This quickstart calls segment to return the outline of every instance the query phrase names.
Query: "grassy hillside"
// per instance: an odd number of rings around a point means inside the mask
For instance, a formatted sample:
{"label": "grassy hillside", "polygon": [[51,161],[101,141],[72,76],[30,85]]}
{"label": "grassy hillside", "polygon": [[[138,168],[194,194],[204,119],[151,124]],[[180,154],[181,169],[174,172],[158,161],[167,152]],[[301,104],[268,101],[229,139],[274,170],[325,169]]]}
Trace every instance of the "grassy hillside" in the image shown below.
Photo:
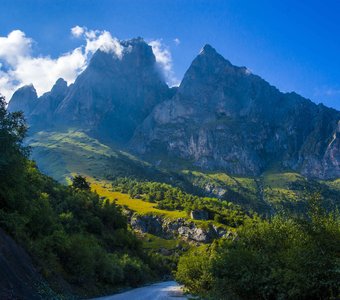
{"label": "grassy hillside", "polygon": [[[89,297],[112,292],[122,287],[136,286],[149,281],[159,280],[167,269],[163,266],[163,262],[143,250],[142,243],[128,227],[127,220],[115,203],[90,191],[89,186],[81,176],[75,177],[72,185],[66,186],[41,173],[32,161],[28,160],[28,149],[21,144],[27,130],[21,113],[7,113],[4,101],[0,96],[0,228],[7,232],[1,236],[7,245],[2,245],[3,250],[11,244],[6,235],[11,235],[31,256],[35,266],[52,287],[37,291],[36,299],[73,299],[73,296]],[[19,299],[20,290],[30,283],[29,278],[11,277],[11,273],[1,270],[0,291],[10,289],[11,295],[9,299]],[[11,259],[11,271],[22,268],[16,265],[16,259]],[[20,260],[24,267],[29,268],[28,258]],[[95,152],[100,150],[88,147],[89,151]],[[16,247],[12,247],[13,253]],[[52,291],[56,291],[60,296]]]}
{"label": "grassy hillside", "polygon": [[110,147],[89,136],[85,132],[74,130],[70,130],[63,132],[37,132],[26,141],[32,148],[32,158],[37,161],[40,169],[45,173],[62,182],[68,182],[74,173],[82,174],[96,179],[110,181],[120,177],[129,177],[142,181],[147,180],[167,183],[181,188],[187,192],[201,196],[215,197],[238,204],[248,210],[252,210],[267,215],[283,208],[298,210],[305,210],[304,191],[319,191],[322,195],[327,206],[339,205],[340,193],[340,180],[326,181],[309,180],[297,173],[291,172],[275,171],[267,172],[257,178],[234,176],[221,172],[204,172],[190,169],[171,171],[155,167],[146,162],[139,159],[125,151]]}
{"label": "grassy hillside", "polygon": [[92,189],[101,196],[105,197],[113,201],[117,204],[121,206],[126,207],[130,210],[142,215],[145,214],[151,214],[160,215],[169,218],[187,218],[187,213],[183,211],[175,210],[167,210],[156,208],[157,203],[153,203],[134,198],[133,198],[128,194],[112,191],[112,186],[108,183],[97,181],[90,180]]}
{"label": "grassy hillside", "polygon": [[258,212],[268,214],[285,209],[291,209],[295,211],[303,211],[306,207],[306,193],[320,192],[322,196],[325,206],[330,208],[340,205],[340,180],[328,181],[315,180],[306,178],[297,173],[291,172],[267,172],[256,178],[232,176],[224,173],[207,173],[185,170],[183,172],[188,180],[199,188],[204,189],[210,195],[236,203],[247,209],[254,210]]}
{"label": "grassy hillside", "polygon": [[41,170],[48,175],[53,176],[57,181],[66,182],[70,178],[72,173],[78,173],[94,177],[105,178],[113,176],[125,176],[132,175],[137,176],[141,173],[146,177],[148,172],[157,174],[157,170],[153,170],[151,166],[122,151],[117,150],[113,150],[109,147],[92,138],[82,131],[73,130],[69,130],[64,132],[39,132],[26,139],[26,143],[32,148],[32,158],[37,161]]}

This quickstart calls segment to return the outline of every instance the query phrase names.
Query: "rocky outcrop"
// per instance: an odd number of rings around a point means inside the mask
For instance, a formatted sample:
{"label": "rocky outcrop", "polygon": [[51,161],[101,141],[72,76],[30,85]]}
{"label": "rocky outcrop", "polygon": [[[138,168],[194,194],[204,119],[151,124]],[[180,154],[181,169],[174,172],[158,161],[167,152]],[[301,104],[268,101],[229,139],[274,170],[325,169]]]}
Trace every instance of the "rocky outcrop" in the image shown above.
{"label": "rocky outcrop", "polygon": [[30,124],[36,128],[34,129],[43,129],[51,127],[55,124],[55,111],[62,101],[66,96],[69,91],[69,88],[66,81],[60,77],[54,85],[51,90],[51,91],[44,94],[38,98],[37,103],[35,107],[28,116]]}
{"label": "rocky outcrop", "polygon": [[195,222],[181,218],[177,219],[170,219],[155,215],[139,215],[135,213],[130,218],[130,224],[133,229],[142,233],[148,233],[168,239],[171,238],[181,238],[191,242],[206,243],[212,242],[215,239],[225,237],[231,237],[232,233],[228,231],[223,227],[207,223],[205,227],[198,226]]}
{"label": "rocky outcrop", "polygon": [[294,170],[308,177],[327,179],[340,177],[339,128],[340,112],[312,102],[294,93],[283,93],[258,76],[251,73],[247,68],[234,66],[219,54],[210,45],[206,45],[192,63],[178,88],[169,88],[159,70],[151,47],[140,38],[119,42],[120,54],[100,49],[94,54],[88,66],[78,77],[73,85],[68,87],[62,79],[58,80],[51,92],[45,94],[38,99],[33,86],[27,86],[20,89],[14,94],[9,104],[9,111],[23,110],[32,130],[37,129],[52,129],[78,128],[110,145],[128,146],[136,154],[156,165],[176,168],[191,164],[195,168],[214,171],[218,170],[233,174],[247,176],[257,176],[274,166],[282,170]]}
{"label": "rocky outcrop", "polygon": [[244,67],[236,67],[220,55],[211,46],[206,45],[192,63],[185,75],[174,97],[170,100],[159,104],[136,131],[131,143],[131,149],[155,163],[162,160],[175,162],[179,160],[190,161],[194,165],[206,170],[222,170],[232,174],[247,175],[258,175],[275,164],[282,168],[299,171],[308,176],[322,178],[332,178],[340,176],[337,140],[332,143],[340,116],[340,112],[312,102],[294,93],[282,93],[258,76],[252,74]]}
{"label": "rocky outcrop", "polygon": [[69,88],[63,79],[58,80],[51,91],[38,98],[29,97],[20,90],[15,93],[9,104],[11,111],[18,110],[24,110],[26,116],[29,121],[31,130],[52,129],[78,128],[86,131],[97,137],[114,144],[125,143],[131,138],[135,129],[146,117],[158,103],[170,98],[176,90],[168,87],[162,74],[159,69],[151,47],[140,38],[120,42],[120,51],[119,55],[113,51],[98,49],[91,59],[89,65],[76,79],[74,83]]}
{"label": "rocky outcrop", "polygon": [[38,102],[38,99],[36,91],[33,85],[31,84],[32,85],[27,85],[20,88],[14,93],[9,103],[8,107],[8,111],[13,112],[18,111],[22,111],[27,118],[36,106]]}

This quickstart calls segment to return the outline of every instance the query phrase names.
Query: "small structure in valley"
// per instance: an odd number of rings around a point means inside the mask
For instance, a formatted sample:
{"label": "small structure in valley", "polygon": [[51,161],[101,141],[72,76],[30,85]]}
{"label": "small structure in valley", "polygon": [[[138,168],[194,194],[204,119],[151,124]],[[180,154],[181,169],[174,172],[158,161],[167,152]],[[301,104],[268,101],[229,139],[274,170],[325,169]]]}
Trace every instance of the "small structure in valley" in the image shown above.
{"label": "small structure in valley", "polygon": [[197,209],[190,211],[190,215],[191,219],[198,220],[207,220],[209,219],[209,215],[207,211],[198,209]]}

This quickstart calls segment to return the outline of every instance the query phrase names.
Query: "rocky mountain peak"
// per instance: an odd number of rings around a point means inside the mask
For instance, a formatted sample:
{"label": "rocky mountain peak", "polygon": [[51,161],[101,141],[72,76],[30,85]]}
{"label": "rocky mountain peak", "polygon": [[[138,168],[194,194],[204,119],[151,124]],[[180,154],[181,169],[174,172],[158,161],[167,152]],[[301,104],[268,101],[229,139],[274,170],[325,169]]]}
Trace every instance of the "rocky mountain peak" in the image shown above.
{"label": "rocky mountain peak", "polygon": [[62,78],[59,78],[54,85],[51,90],[51,94],[62,95],[60,94],[65,94],[68,88],[67,82]]}
{"label": "rocky mountain peak", "polygon": [[212,64],[213,65],[219,64],[223,64],[230,67],[233,66],[230,62],[217,52],[215,48],[208,44],[205,44],[197,56],[194,60],[192,64],[193,65],[199,64],[202,65]]}
{"label": "rocky mountain peak", "polygon": [[100,49],[93,56],[89,65],[77,78],[71,88],[62,78],[58,80],[51,91],[38,98],[33,86],[23,87],[14,94],[9,106],[9,110],[22,110],[28,115],[28,119],[37,129],[46,128],[53,123],[55,128],[79,128],[101,140],[125,146],[130,145],[131,150],[156,162],[167,157],[191,162],[196,167],[208,170],[223,170],[229,173],[243,175],[259,175],[274,164],[285,170],[296,170],[307,176],[322,178],[335,178],[340,176],[340,148],[339,129],[340,112],[316,104],[294,93],[283,93],[258,76],[250,73],[247,68],[233,65],[208,44],[203,47],[186,72],[180,86],[170,90],[159,70],[152,48],[141,38],[118,42],[112,50]]}
{"label": "rocky mountain peak", "polygon": [[120,142],[126,142],[132,135],[136,127],[151,111],[155,105],[169,98],[170,90],[156,64],[156,60],[151,47],[141,38],[118,42],[122,48],[120,57],[109,51],[97,50],[86,69],[77,79],[67,95],[56,109],[56,117],[64,123],[66,119],[73,126],[79,126],[86,129],[103,138]]}
{"label": "rocky mountain peak", "polygon": [[120,40],[120,44],[122,53],[120,57],[111,52],[105,51],[98,49],[93,56],[90,62],[88,69],[95,69],[103,71],[113,71],[118,68],[121,68],[127,65],[132,69],[130,70],[135,72],[136,68],[153,67],[156,61],[151,47],[141,38],[136,38],[131,40],[121,41]]}
{"label": "rocky mountain peak", "polygon": [[21,96],[25,98],[33,98],[37,96],[36,90],[33,84],[31,84],[23,86],[16,91],[13,96],[15,95],[17,96]]}
{"label": "rocky mountain peak", "polygon": [[[199,98],[207,102],[211,102],[211,93],[217,93],[221,90],[223,86],[228,87],[239,85],[244,78],[247,77],[244,68],[235,66],[233,65],[215,50],[214,48],[207,44],[202,49],[193,61],[184,76],[179,89],[179,93],[188,96],[185,98],[196,98],[196,104]],[[203,95],[209,96],[209,99]],[[201,95],[197,97],[194,95]]]}
{"label": "rocky mountain peak", "polygon": [[138,153],[156,160],[161,151],[162,158],[173,157],[191,161],[197,167],[208,170],[224,170],[233,174],[250,175],[258,175],[275,163],[284,169],[300,171],[304,175],[321,178],[334,178],[340,176],[340,158],[339,143],[336,132],[340,113],[327,108],[320,108],[310,101],[296,94],[284,94],[257,75],[251,74],[247,68],[234,66],[209,45],[205,45],[188,69],[176,94],[170,101],[160,103],[137,130],[131,142],[132,148]]}
{"label": "rocky mountain peak", "polygon": [[25,115],[30,113],[34,108],[37,103],[38,96],[33,84],[29,84],[31,85],[26,85],[18,89],[13,95],[10,101],[8,106],[8,110],[11,112],[16,111],[23,111]]}
{"label": "rocky mountain peak", "polygon": [[215,48],[214,48],[209,44],[205,44],[202,48],[199,54],[202,55],[216,55],[218,54]]}

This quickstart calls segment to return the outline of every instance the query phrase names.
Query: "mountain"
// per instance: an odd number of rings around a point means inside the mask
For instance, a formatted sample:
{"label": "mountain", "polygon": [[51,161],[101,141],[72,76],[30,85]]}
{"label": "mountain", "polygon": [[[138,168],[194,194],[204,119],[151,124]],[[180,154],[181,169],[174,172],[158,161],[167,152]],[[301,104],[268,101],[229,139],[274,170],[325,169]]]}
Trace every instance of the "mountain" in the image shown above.
{"label": "mountain", "polygon": [[54,116],[54,112],[61,102],[66,96],[69,90],[67,83],[63,78],[59,78],[54,85],[51,90],[51,91],[44,94],[39,98],[36,105],[32,111],[29,116],[29,120],[32,124],[37,126],[40,128],[45,128],[51,126],[53,123]]}
{"label": "mountain", "polygon": [[[151,111],[153,107],[171,96],[173,92],[167,85],[158,67],[151,47],[140,38],[120,42],[123,54],[119,55],[112,51],[97,50],[86,69],[80,74],[74,83],[69,88],[63,79],[59,79],[50,92],[46,93],[37,99],[30,94],[21,92],[34,88],[32,87],[24,87],[15,93],[9,105],[10,110],[23,108],[33,130],[41,128],[57,128],[66,127],[79,128],[88,131],[97,136],[115,143],[127,142],[132,136],[136,126],[140,124]],[[26,109],[27,103],[32,103],[32,108]],[[25,106],[20,106],[19,99]]]}
{"label": "mountain", "polygon": [[274,166],[283,169],[297,170],[308,176],[323,178],[340,177],[339,125],[340,115],[338,111],[314,103],[294,93],[283,93],[243,67],[234,66],[220,55],[211,46],[206,45],[194,60],[185,74],[176,94],[172,99],[158,104],[135,133],[130,145],[138,153],[155,161],[168,158],[189,161],[195,166],[207,170],[222,170],[232,174],[251,175],[259,175],[264,171]]}
{"label": "mountain", "polygon": [[21,111],[26,115],[24,116],[29,116],[35,107],[38,101],[38,97],[35,89],[33,85],[32,84],[30,85],[24,86],[18,89],[13,95],[9,103],[8,107],[8,111],[11,112],[17,111]]}
{"label": "mountain", "polygon": [[97,50],[86,69],[79,75],[74,84],[68,87],[65,81],[59,79],[51,91],[38,98],[32,86],[20,88],[13,96],[8,107],[11,111],[21,109],[25,112],[33,131],[52,128],[54,132],[76,128],[111,146],[118,145],[127,148],[136,155],[156,165],[178,169],[183,168],[225,172],[245,176],[257,176],[269,170],[298,172],[308,177],[327,179],[340,177],[340,112],[315,103],[294,93],[283,93],[258,76],[251,73],[247,68],[234,66],[209,45],[204,46],[187,71],[179,87],[170,89],[167,85],[157,66],[155,57],[151,47],[140,38],[120,42],[122,50],[120,55],[110,51]]}
{"label": "mountain", "polygon": [[115,142],[125,142],[130,139],[135,129],[151,111],[154,106],[167,98],[170,91],[157,67],[155,57],[150,46],[140,39],[135,39],[121,43],[123,50],[122,58],[112,53],[99,50],[95,53],[87,69],[78,77],[69,93],[57,108],[56,115],[63,123],[65,119],[72,125],[93,131],[100,136]]}

